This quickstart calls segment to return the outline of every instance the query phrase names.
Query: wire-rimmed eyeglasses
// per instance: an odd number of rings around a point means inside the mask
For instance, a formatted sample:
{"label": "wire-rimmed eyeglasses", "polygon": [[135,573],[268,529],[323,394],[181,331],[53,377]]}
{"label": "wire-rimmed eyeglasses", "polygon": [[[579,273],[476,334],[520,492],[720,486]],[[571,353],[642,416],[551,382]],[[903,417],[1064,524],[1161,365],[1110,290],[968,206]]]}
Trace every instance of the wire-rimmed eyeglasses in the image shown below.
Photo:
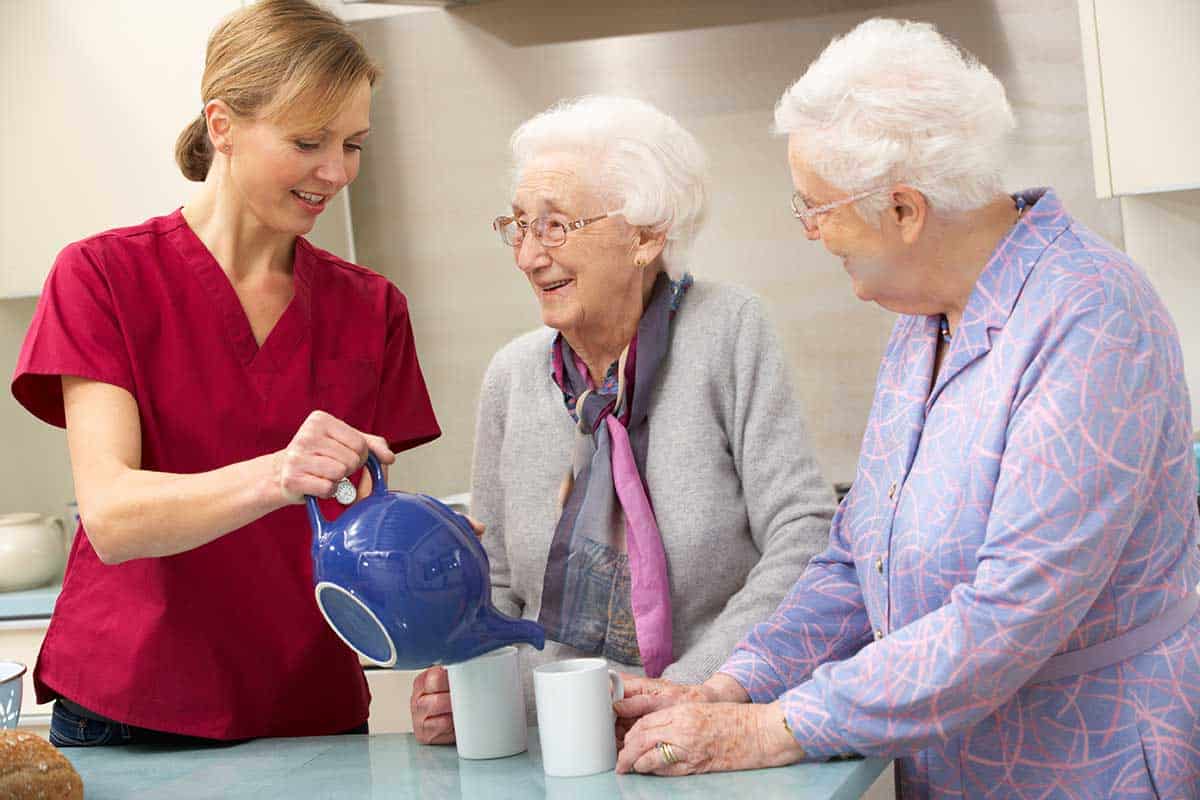
{"label": "wire-rimmed eyeglasses", "polygon": [[521,245],[528,230],[532,229],[534,237],[545,247],[549,248],[561,246],[565,243],[568,232],[574,231],[611,216],[617,212],[609,212],[602,215],[565,222],[544,217],[539,217],[529,222],[523,222],[511,216],[501,216],[494,219],[492,226],[506,245],[517,248]]}
{"label": "wire-rimmed eyeglasses", "polygon": [[791,204],[794,217],[800,220],[807,231],[814,232],[818,230],[820,216],[857,201],[891,188],[890,185],[872,189],[857,193],[845,198],[818,206],[808,207],[802,193],[797,191],[792,195]]}

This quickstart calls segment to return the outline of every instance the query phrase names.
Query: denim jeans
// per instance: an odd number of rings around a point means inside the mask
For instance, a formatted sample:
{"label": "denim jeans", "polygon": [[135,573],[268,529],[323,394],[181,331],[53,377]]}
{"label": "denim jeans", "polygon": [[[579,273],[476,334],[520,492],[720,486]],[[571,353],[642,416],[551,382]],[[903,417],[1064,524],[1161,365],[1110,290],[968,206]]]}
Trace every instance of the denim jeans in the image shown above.
{"label": "denim jeans", "polygon": [[[217,747],[238,744],[248,740],[221,740],[156,731],[103,719],[68,709],[59,699],[53,704],[49,740],[55,747],[87,747],[138,744],[165,745],[197,747]],[[346,734],[368,734],[368,723],[363,724],[341,733]]]}

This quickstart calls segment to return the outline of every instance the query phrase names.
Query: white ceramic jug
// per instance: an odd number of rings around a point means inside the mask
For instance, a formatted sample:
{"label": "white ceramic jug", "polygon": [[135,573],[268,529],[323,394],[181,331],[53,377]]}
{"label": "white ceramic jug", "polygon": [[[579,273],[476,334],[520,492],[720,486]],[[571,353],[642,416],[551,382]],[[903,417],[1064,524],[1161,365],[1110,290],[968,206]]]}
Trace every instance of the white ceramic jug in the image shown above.
{"label": "white ceramic jug", "polygon": [[0,592],[16,591],[33,588],[47,584],[60,575],[66,559],[65,530],[62,520],[57,517],[27,512],[0,515]]}

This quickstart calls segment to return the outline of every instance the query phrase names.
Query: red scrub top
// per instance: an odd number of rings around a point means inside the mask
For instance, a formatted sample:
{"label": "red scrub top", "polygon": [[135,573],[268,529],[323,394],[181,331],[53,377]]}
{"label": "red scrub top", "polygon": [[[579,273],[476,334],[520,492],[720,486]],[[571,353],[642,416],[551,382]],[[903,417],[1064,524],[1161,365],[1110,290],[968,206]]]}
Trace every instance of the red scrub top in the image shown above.
{"label": "red scrub top", "polygon": [[[140,413],[143,469],[175,473],[200,473],[284,448],[311,410],[323,409],[364,432],[382,435],[397,452],[440,436],[415,351],[405,297],[388,280],[297,239],[294,256],[295,296],[260,349],[232,284],[178,211],[137,226],[109,231],[66,247],[49,275],[15,370],[11,392],[30,412],[53,425],[64,426],[60,375],[80,376],[119,386],[134,395]],[[368,717],[369,693],[356,656],[323,621],[313,598],[310,528],[303,505],[285,507],[201,547],[169,557],[143,558],[112,566],[100,562],[86,535],[76,535],[62,589],[34,672],[38,702],[60,695],[113,720],[161,731],[221,739],[330,734],[359,726]]]}

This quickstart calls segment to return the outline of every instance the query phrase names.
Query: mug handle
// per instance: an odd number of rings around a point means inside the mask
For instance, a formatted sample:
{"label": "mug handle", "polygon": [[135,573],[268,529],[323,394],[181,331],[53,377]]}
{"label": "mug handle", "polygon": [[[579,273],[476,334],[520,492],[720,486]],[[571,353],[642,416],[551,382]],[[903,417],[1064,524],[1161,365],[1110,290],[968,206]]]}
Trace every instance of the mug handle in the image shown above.
{"label": "mug handle", "polygon": [[624,688],[623,681],[619,673],[610,669],[608,672],[610,680],[610,691],[612,702],[614,703],[624,699]]}

